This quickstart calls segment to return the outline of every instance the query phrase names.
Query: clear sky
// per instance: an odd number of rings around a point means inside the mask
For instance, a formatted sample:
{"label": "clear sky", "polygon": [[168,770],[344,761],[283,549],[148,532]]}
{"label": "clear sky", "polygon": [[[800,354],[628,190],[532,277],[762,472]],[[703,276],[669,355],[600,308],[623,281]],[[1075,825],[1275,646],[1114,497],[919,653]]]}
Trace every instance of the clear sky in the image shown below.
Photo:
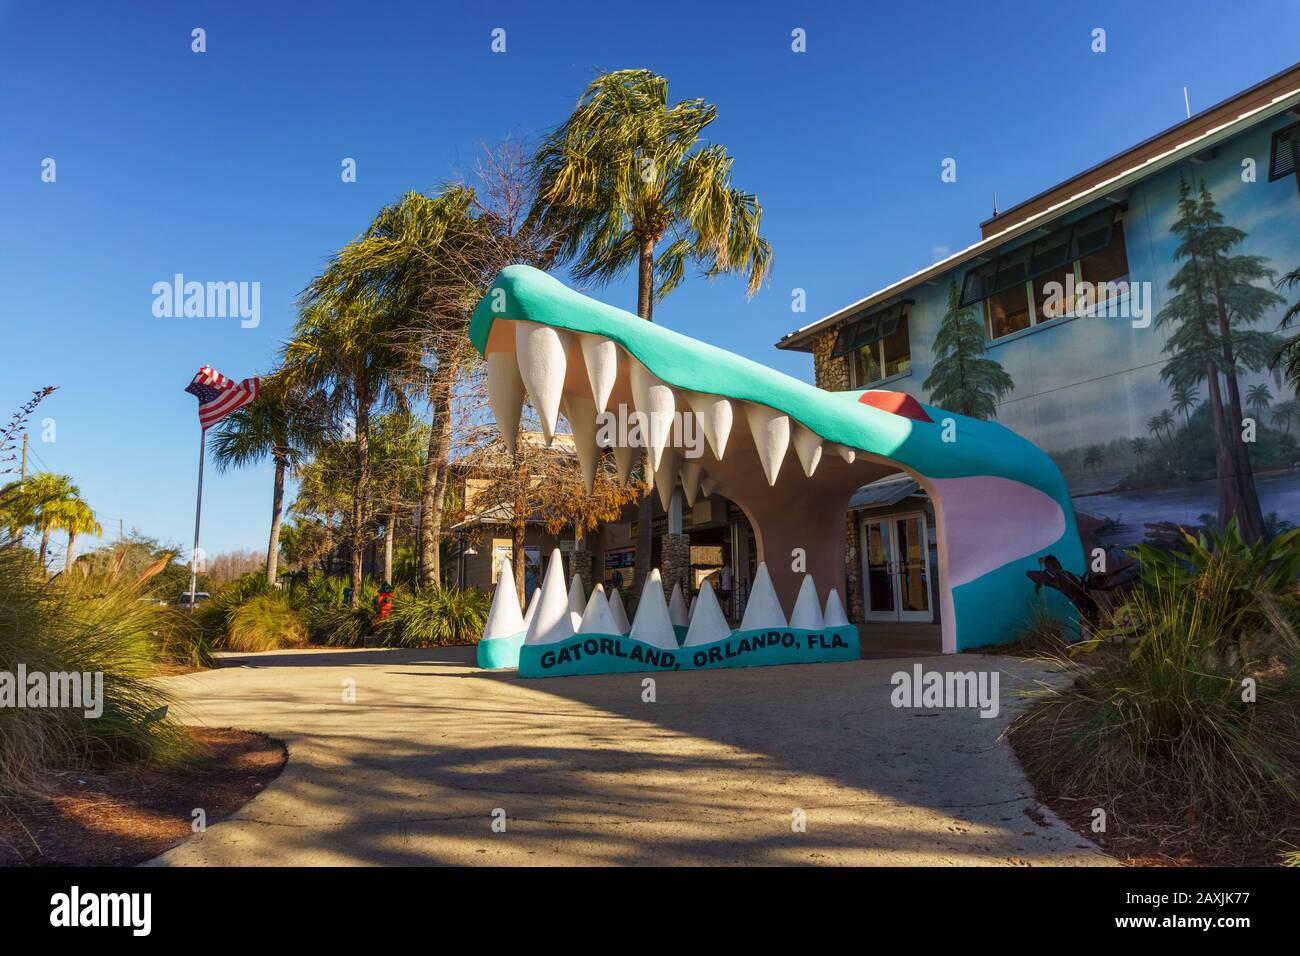
{"label": "clear sky", "polygon": [[[535,136],[564,119],[584,85],[599,70],[646,66],[669,77],[671,98],[704,97],[719,107],[710,135],[733,152],[735,183],[759,195],[775,259],[770,284],[748,301],[741,282],[692,279],[656,309],[656,321],[811,380],[810,358],[773,349],[778,337],[974,241],[996,193],[1003,209],[1183,119],[1183,85],[1197,111],[1291,65],[1300,47],[1300,7],[1292,0],[1258,0],[1248,5],[1203,2],[770,3],[610,3],[102,2],[0,2],[0,410],[6,415],[40,385],[59,385],[33,423],[32,465],[72,475],[112,536],[119,524],[187,546],[191,535],[199,433],[194,398],[181,391],[203,362],[235,378],[268,371],[293,321],[293,300],[328,255],[363,229],[377,210],[409,189],[428,189],[470,167],[480,143]],[[203,544],[208,552],[266,545],[270,468],[221,475],[207,471]],[[152,286],[179,273],[192,280],[260,282],[261,322],[244,329],[236,318],[155,318]],[[635,307],[634,289],[627,281],[595,292],[623,308]],[[957,182],[940,182],[941,162],[957,159]],[[344,157],[357,160],[357,182],[340,181]],[[193,28],[206,29],[207,53],[191,52]],[[794,288],[806,289],[807,313],[790,310]],[[491,31],[506,30],[506,53],[491,52]],[[807,53],[790,50],[794,28],[806,30]],[[1106,53],[1091,52],[1093,29],[1106,30]],[[41,182],[44,159],[56,160],[56,182]],[[41,441],[42,418],[54,419],[55,441]]]}

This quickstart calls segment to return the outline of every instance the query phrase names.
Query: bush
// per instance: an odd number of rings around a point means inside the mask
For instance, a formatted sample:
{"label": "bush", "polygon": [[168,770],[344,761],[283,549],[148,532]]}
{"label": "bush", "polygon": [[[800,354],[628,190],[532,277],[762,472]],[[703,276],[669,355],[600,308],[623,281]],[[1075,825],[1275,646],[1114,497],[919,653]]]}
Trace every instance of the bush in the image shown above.
{"label": "bush", "polygon": [[235,614],[254,597],[267,594],[269,589],[264,572],[256,571],[246,573],[222,587],[208,600],[194,609],[192,616],[204,639],[214,646],[221,646],[228,638]]}
{"label": "bush", "polygon": [[472,589],[428,588],[395,600],[388,633],[383,636],[385,645],[412,647],[475,644],[480,638],[491,603],[489,598]]}
{"label": "bush", "polygon": [[184,759],[190,752],[187,735],[167,714],[169,698],[153,679],[165,638],[176,625],[174,613],[146,597],[149,578],[161,567],[161,562],[135,577],[125,575],[120,561],[98,571],[78,567],[49,581],[31,553],[13,544],[0,544],[0,670],[15,674],[20,663],[30,672],[103,673],[103,713],[97,718],[86,718],[82,708],[0,708],[0,791],[30,792],[42,771],[93,766],[119,760],[145,760],[164,764]]}
{"label": "bush", "polygon": [[[1031,775],[1052,781],[1054,790],[1094,802],[1088,806],[1124,806],[1132,832],[1140,820],[1203,845],[1214,839],[1225,850],[1279,829],[1279,820],[1295,820],[1300,811],[1300,643],[1286,616],[1294,608],[1297,536],[1293,533],[1251,547],[1230,526],[1223,534],[1187,536],[1183,546],[1167,553],[1138,547],[1143,563],[1137,586],[1091,638],[1056,658],[1076,678],[1070,688],[1045,693],[1044,704],[1014,725],[1014,734],[1028,734],[1037,744],[1028,750]],[[1090,653],[1119,641],[1123,653]],[[1244,700],[1246,686],[1257,687],[1257,700]]]}
{"label": "bush", "polygon": [[303,646],[308,640],[308,631],[298,611],[293,607],[289,595],[279,592],[270,592],[252,597],[232,614],[223,646],[235,651],[256,652]]}

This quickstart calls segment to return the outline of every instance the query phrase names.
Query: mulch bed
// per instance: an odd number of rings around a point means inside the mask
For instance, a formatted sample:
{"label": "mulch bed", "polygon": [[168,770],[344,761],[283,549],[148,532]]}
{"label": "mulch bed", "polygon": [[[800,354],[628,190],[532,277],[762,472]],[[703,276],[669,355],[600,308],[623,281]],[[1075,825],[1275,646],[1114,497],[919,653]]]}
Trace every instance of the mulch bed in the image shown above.
{"label": "mulch bed", "polygon": [[[1167,796],[1135,789],[1129,792],[1082,795],[1065,787],[1059,778],[1042,768],[1039,758],[1051,748],[1049,721],[1042,720],[1016,725],[1007,738],[1041,801],[1077,833],[1097,844],[1103,851],[1129,866],[1280,866],[1285,843],[1300,848],[1300,822],[1285,802],[1279,798],[1277,812],[1244,835],[1226,821],[1207,819],[1197,813],[1195,806],[1181,808]],[[1106,833],[1093,833],[1093,808],[1107,808]]]}
{"label": "mulch bed", "polygon": [[149,860],[193,835],[193,810],[203,808],[208,827],[236,812],[279,775],[287,757],[283,743],[261,734],[231,729],[194,728],[193,737],[202,749],[191,764],[179,769],[153,769],[127,766],[104,772],[69,772],[50,776],[42,799],[0,801],[0,866],[130,866]]}

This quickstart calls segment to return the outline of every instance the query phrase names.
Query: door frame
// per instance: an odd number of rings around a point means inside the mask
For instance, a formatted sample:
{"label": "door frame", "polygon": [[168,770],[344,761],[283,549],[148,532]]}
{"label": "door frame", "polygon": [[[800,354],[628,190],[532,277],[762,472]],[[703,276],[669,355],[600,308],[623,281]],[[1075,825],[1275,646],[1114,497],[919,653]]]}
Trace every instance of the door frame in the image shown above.
{"label": "door frame", "polygon": [[[862,512],[859,524],[862,590],[864,617],[868,622],[887,623],[931,623],[934,619],[934,583],[930,568],[931,548],[929,538],[929,519],[923,510],[878,515]],[[926,585],[927,609],[923,611],[903,610],[898,524],[912,518],[919,519],[921,541],[924,546],[923,569]],[[893,598],[893,609],[888,611],[872,611],[871,602],[868,528],[869,524],[882,524],[888,528],[888,542],[891,559],[888,566]]]}

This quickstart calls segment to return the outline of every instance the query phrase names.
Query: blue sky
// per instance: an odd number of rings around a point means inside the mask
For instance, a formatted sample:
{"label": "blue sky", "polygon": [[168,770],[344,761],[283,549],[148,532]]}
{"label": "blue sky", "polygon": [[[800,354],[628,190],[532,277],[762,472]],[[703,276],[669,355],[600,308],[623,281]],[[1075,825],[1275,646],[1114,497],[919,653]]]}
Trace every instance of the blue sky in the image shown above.
{"label": "blue sky", "polygon": [[[775,258],[770,284],[749,301],[740,282],[692,279],[656,309],[656,321],[811,380],[810,359],[771,348],[779,336],[975,240],[995,193],[1004,208],[1182,119],[1184,83],[1197,111],[1292,64],[1300,16],[1294,2],[1255,2],[1248,10],[1194,0],[1170,4],[1000,2],[887,4],[661,3],[615,11],[610,4],[396,3],[23,3],[0,0],[0,409],[19,405],[38,385],[59,385],[33,426],[33,466],[71,474],[112,534],[122,524],[182,545],[191,538],[198,435],[194,398],[181,391],[201,363],[237,378],[269,370],[293,319],[293,299],[330,253],[363,229],[377,209],[410,188],[428,189],[472,166],[479,143],[534,136],[563,120],[586,82],[599,70],[646,66],[669,77],[671,98],[704,97],[719,106],[711,136],[735,155],[735,184],[758,194]],[[270,471],[256,468],[207,478],[203,543],[208,552],[264,546],[269,509]],[[242,329],[237,319],[154,317],[152,285],[177,273],[196,280],[260,282],[261,325]],[[626,281],[596,292],[624,308],[635,304]],[[357,183],[340,182],[342,158],[357,159]],[[207,53],[190,52],[194,27],[207,30]],[[793,288],[807,290],[807,313],[791,313]],[[940,163],[957,159],[957,182],[940,182]],[[506,53],[491,53],[491,30],[506,29]],[[807,30],[807,53],[789,49],[795,27]],[[40,181],[45,157],[57,162],[57,182]],[[1097,26],[1106,30],[1106,53],[1089,49]],[[54,419],[56,441],[41,441],[41,418]]]}

